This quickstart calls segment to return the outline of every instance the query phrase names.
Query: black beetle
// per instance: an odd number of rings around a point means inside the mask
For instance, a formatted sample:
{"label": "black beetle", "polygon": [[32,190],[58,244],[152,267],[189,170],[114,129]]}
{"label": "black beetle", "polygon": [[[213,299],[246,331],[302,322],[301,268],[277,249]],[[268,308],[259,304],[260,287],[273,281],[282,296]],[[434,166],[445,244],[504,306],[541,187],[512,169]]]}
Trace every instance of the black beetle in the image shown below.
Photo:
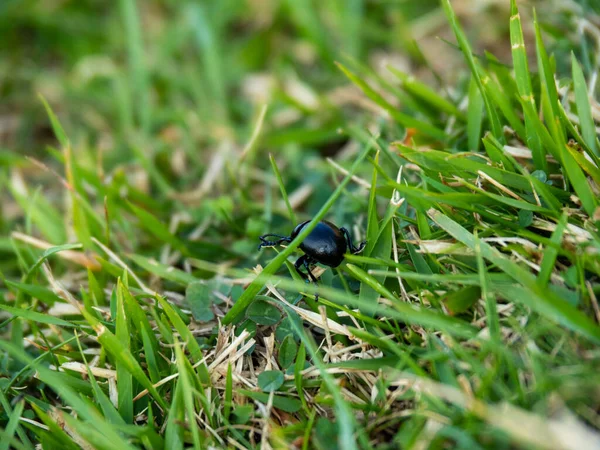
{"label": "black beetle", "polygon": [[[302,242],[299,247],[305,254],[300,257],[294,265],[299,274],[304,278],[309,277],[310,281],[317,283],[317,279],[312,273],[310,269],[310,265],[318,263],[331,267],[336,267],[340,265],[348,248],[352,254],[360,253],[366,245],[366,241],[355,247],[348,231],[346,228],[339,228],[331,222],[323,220],[318,223],[307,237]],[[292,241],[311,220],[308,220],[297,225],[294,229],[289,237],[273,234],[266,234],[259,237],[261,243],[258,248],[269,247]],[[300,271],[301,265],[306,269],[307,275]],[[279,238],[276,240],[266,240],[271,237]]]}

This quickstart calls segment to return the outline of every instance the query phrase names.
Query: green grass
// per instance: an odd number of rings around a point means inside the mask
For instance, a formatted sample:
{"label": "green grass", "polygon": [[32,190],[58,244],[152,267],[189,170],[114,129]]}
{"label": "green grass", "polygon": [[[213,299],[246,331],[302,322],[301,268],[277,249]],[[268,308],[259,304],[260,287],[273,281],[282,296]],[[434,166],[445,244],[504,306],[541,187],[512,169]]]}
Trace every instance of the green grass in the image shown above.
{"label": "green grass", "polygon": [[[50,5],[14,0],[0,4],[0,93],[0,448],[179,448],[426,449],[462,448],[593,449],[600,447],[600,162],[596,92],[598,13],[594,1],[540,8],[537,15],[521,2],[473,12],[462,1],[384,2],[347,1],[313,2],[121,2],[113,9],[94,2]],[[321,218],[348,228],[356,241],[368,241],[362,254],[348,255],[338,269],[318,268],[319,286],[305,283],[293,267],[301,242]],[[289,234],[295,223],[315,218],[288,246],[256,251],[262,233]],[[592,30],[581,34],[582,17]],[[375,64],[384,52],[388,62]]]}

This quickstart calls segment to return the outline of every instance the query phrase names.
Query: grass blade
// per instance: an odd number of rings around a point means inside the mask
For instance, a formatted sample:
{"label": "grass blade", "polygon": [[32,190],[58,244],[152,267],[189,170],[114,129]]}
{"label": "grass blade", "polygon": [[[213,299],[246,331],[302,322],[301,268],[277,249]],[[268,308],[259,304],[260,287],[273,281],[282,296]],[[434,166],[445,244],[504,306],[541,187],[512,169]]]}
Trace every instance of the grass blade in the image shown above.
{"label": "grass blade", "polygon": [[537,280],[540,287],[545,288],[549,283],[552,272],[555,267],[556,260],[561,243],[563,238],[563,234],[567,224],[567,216],[563,214],[558,224],[551,237],[551,243],[555,245],[547,245],[545,249]]}
{"label": "grass blade", "polygon": [[352,72],[340,63],[336,63],[338,67],[348,78],[351,81],[363,91],[367,97],[388,112],[393,119],[403,126],[409,128],[413,128],[424,134],[442,141],[446,138],[445,132],[425,122],[415,119],[409,115],[399,111],[365,81]]}
{"label": "grass blade", "polygon": [[195,449],[201,449],[205,447],[202,444],[200,435],[198,431],[200,429],[197,425],[196,415],[193,396],[195,391],[189,378],[188,368],[186,362],[183,352],[177,343],[175,349],[176,360],[179,376],[178,384],[181,384],[182,388],[183,401],[188,423],[192,433],[192,437]]}
{"label": "grass blade", "polygon": [[[510,32],[513,61],[517,86],[520,99],[523,103],[527,103],[532,109],[535,109],[535,100],[533,95],[525,46],[520,18],[517,6],[515,0],[511,0]],[[525,114],[525,124],[527,135],[527,145],[532,151],[535,164],[538,169],[547,171],[547,163],[541,142],[529,115]]]}
{"label": "grass blade", "polygon": [[414,77],[399,70],[392,66],[387,66],[387,69],[391,71],[401,82],[401,86],[404,90],[428,103],[435,108],[435,109],[457,117],[462,120],[465,120],[465,116],[463,112],[459,110],[457,106],[436,92],[436,91]]}
{"label": "grass blade", "polygon": [[[132,375],[129,371],[127,364],[122,360],[117,360],[116,364],[118,397],[118,408],[119,412],[126,423],[133,423],[133,382]],[[118,279],[117,286],[117,304],[116,327],[116,336],[122,348],[127,352],[131,352],[129,327],[128,318],[125,313],[124,294],[125,287],[122,281]]]}
{"label": "grass blade", "polygon": [[178,250],[187,255],[189,253],[186,246],[175,236],[171,233],[166,225],[165,225],[152,214],[137,206],[129,202],[129,207],[138,219],[140,226],[151,233],[162,242],[168,243]]}
{"label": "grass blade", "polygon": [[561,122],[560,117],[559,99],[554,76],[542,37],[540,26],[537,19],[537,15],[534,10],[534,21],[538,67],[540,71],[540,75],[542,88],[546,93],[546,97],[550,105],[552,114],[544,114],[548,128],[551,130],[554,138],[557,142],[563,142],[566,140],[564,127]]}
{"label": "grass blade", "polygon": [[475,249],[481,292],[481,297],[484,299],[487,319],[487,325],[489,329],[490,337],[495,343],[500,345],[502,341],[501,340],[499,319],[497,310],[496,299],[490,291],[488,276],[488,272],[483,260],[481,252],[481,241],[476,234],[475,237]]}
{"label": "grass blade", "polygon": [[23,412],[25,401],[21,399],[13,410],[9,417],[8,423],[3,431],[0,438],[0,450],[8,450],[13,439]]}
{"label": "grass blade", "polygon": [[75,325],[67,321],[60,319],[56,317],[34,311],[25,309],[10,307],[12,306],[4,305],[0,304],[0,309],[5,311],[16,317],[20,317],[26,320],[33,321],[31,322],[41,323],[59,326],[75,327]]}
{"label": "grass blade", "polygon": [[491,102],[488,97],[480,76],[479,69],[476,64],[470,45],[463,31],[453,10],[449,0],[442,0],[442,5],[459,44],[462,52],[471,70],[472,75],[478,87],[485,105],[489,120],[491,125],[492,133],[496,139],[503,141],[502,127],[498,116]]}
{"label": "grass blade", "polygon": [[44,97],[42,95],[38,95],[45,108],[48,116],[50,120],[53,131],[61,146],[61,147],[66,148],[70,145],[69,139],[64,130],[59,120]]}
{"label": "grass blade", "polygon": [[467,135],[468,137],[468,147],[469,151],[476,152],[479,148],[482,125],[484,105],[483,97],[481,96],[476,82],[472,76],[469,84],[468,99]]}
{"label": "grass blade", "polygon": [[127,370],[143,387],[147,389],[152,396],[163,409],[168,409],[166,402],[153,385],[144,372],[136,358],[125,348],[121,344],[120,340],[103,325],[99,323],[91,316],[84,311],[82,311],[87,320],[91,323],[97,334],[97,339],[107,351],[113,356],[115,360],[122,364]]}
{"label": "grass blade", "polygon": [[588,96],[587,86],[581,69],[573,53],[572,52],[571,57],[573,82],[578,115],[582,132],[583,139],[587,145],[596,156],[600,158],[600,152],[597,143],[597,137],[595,125],[591,113],[591,108]]}
{"label": "grass blade", "polygon": [[119,4],[126,34],[127,50],[128,61],[131,73],[128,85],[130,98],[128,105],[136,105],[137,108],[135,112],[142,130],[146,133],[150,130],[152,112],[149,95],[149,80],[148,73],[144,59],[144,53],[142,31],[137,6],[135,0],[120,0]]}
{"label": "grass blade", "polygon": [[272,154],[270,154],[269,157],[273,171],[274,171],[276,178],[278,184],[284,201],[286,205],[291,223],[296,224],[298,223],[297,219],[289,200],[281,174],[278,168],[275,160]]}

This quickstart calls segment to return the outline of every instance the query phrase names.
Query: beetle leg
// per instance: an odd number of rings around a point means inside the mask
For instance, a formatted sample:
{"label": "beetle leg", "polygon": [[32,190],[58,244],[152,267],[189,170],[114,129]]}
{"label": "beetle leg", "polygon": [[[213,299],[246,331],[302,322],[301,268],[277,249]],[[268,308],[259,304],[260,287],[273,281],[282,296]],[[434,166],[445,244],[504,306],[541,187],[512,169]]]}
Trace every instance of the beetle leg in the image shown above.
{"label": "beetle leg", "polygon": [[306,280],[307,279],[307,275],[303,272],[300,269],[301,266],[304,266],[304,264],[307,259],[307,255],[303,255],[297,259],[294,265],[295,268],[297,272],[302,278]]}
{"label": "beetle leg", "polygon": [[355,247],[349,232],[346,228],[343,227],[339,229],[344,235],[346,239],[349,248],[352,254],[355,254],[361,252],[367,244],[367,240],[360,243],[358,247]]}
{"label": "beetle leg", "polygon": [[[295,262],[294,266],[296,270],[302,277],[304,279],[318,285],[318,282],[316,278],[313,274],[310,269],[310,264],[314,262],[308,255],[303,255]],[[299,269],[302,265],[306,270],[306,274]],[[318,295],[316,292],[315,296],[315,300],[318,300]]]}
{"label": "beetle leg", "polygon": [[[313,274],[310,269],[310,265],[313,261],[310,257],[306,257],[308,258],[304,259],[303,264],[307,272],[309,278],[318,288],[318,282],[316,278]],[[319,296],[318,292],[315,292],[315,302],[319,300]]]}
{"label": "beetle leg", "polygon": [[316,278],[312,273],[310,269],[310,265],[312,261],[311,259],[307,257],[307,258],[304,259],[303,264],[307,272],[308,276],[308,277],[313,283],[318,284],[318,280]]}
{"label": "beetle leg", "polygon": [[[292,238],[274,234],[266,234],[261,236],[258,238],[262,241],[261,242],[258,247],[258,251],[259,250],[264,247],[272,247],[280,244],[286,242],[291,242]],[[268,240],[266,239],[270,237],[274,237],[279,238],[276,240]]]}

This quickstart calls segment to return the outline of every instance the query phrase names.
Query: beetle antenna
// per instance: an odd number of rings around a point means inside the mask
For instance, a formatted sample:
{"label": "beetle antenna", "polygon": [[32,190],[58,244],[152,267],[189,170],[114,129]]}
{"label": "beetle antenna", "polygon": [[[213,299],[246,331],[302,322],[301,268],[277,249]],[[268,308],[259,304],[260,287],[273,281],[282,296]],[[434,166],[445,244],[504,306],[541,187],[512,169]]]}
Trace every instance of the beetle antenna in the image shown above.
{"label": "beetle antenna", "polygon": [[[261,241],[258,247],[258,251],[259,250],[264,247],[272,247],[280,244],[286,242],[291,242],[292,238],[284,236],[275,234],[266,234],[259,237]],[[271,237],[279,238],[276,240],[267,240]]]}
{"label": "beetle antenna", "polygon": [[351,253],[354,254],[361,252],[367,244],[367,240],[360,243],[358,247],[355,247],[349,232],[346,228],[343,227],[339,229],[344,235]]}

